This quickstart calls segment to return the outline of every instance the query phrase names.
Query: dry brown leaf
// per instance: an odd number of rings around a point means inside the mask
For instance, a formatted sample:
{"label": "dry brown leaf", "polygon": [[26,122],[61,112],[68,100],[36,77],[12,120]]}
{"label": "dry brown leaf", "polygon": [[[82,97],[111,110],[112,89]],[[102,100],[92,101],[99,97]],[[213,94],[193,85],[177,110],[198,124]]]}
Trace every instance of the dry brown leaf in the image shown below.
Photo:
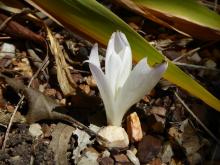
{"label": "dry brown leaf", "polygon": [[61,48],[59,44],[59,43],[55,37],[54,38],[50,30],[50,29],[47,28],[47,31],[50,44],[50,49],[55,58],[55,60],[57,68],[57,78],[61,89],[64,95],[74,95],[76,91],[76,86],[77,86],[75,82],[72,78],[72,77],[68,68],[69,66],[66,62],[64,53]]}
{"label": "dry brown leaf", "polygon": [[[200,39],[207,40],[219,40],[220,35],[219,30],[219,29],[214,28],[210,28],[212,27],[210,22],[206,24],[207,23],[200,22],[196,22],[194,19],[194,15],[192,18],[188,18],[188,17],[182,14],[183,15],[175,15],[171,12],[168,10],[163,11],[158,8],[154,8],[146,3],[143,3],[147,1],[124,0],[120,0],[118,1],[114,1],[121,4],[129,9],[130,9],[143,16],[146,18],[151,20],[159,24],[172,29],[186,36],[192,36]],[[198,13],[202,15],[202,11]],[[196,6],[193,2],[194,7]],[[204,9],[203,12],[205,13]]]}
{"label": "dry brown leaf", "polygon": [[72,127],[68,125],[60,123],[59,122],[55,128],[54,132],[52,134],[52,140],[50,144],[50,147],[54,153],[54,159],[56,163],[57,164],[64,165],[68,165],[67,153],[68,145],[70,138],[75,128]]}
{"label": "dry brown leaf", "polygon": [[157,22],[157,23],[169,28],[173,29],[184,35],[188,36],[190,36],[185,33],[168,24],[167,22],[154,15],[154,13],[152,11],[145,9],[142,8],[136,4],[131,0],[121,0],[116,2],[119,3],[130,9],[143,16],[146,18],[147,18],[153,21]]}
{"label": "dry brown leaf", "polygon": [[8,84],[18,92],[20,90],[22,90],[27,100],[29,105],[29,109],[27,115],[26,114],[26,119],[28,123],[33,123],[44,119],[53,120],[57,120],[57,119],[69,122],[73,124],[76,121],[69,116],[64,114],[65,113],[65,109],[60,106],[62,105],[59,104],[53,99],[36,90],[32,88],[29,88],[24,85],[22,81],[16,80],[12,78],[10,78],[0,73],[0,77],[3,77]]}

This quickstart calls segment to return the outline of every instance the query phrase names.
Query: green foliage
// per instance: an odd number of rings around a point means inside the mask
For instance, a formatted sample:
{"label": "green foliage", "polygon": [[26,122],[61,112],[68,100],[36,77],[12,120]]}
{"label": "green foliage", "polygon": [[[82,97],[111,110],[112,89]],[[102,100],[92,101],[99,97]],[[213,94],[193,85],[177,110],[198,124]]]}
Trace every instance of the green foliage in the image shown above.
{"label": "green foliage", "polygon": [[[155,49],[142,37],[133,30],[122,20],[113,13],[111,11],[94,0],[56,0],[58,1],[50,0],[45,1],[39,0],[26,1],[33,4],[43,11],[44,11],[50,15],[60,23],[71,30],[79,32],[85,36],[103,45],[106,45],[109,38],[114,31],[119,30],[126,34],[132,49],[133,53],[133,58],[137,61],[141,59],[146,56],[148,57],[149,64],[152,65],[156,63],[160,63],[166,58]],[[215,97],[207,91],[207,90],[176,66],[169,61],[168,69],[164,75],[164,78],[188,91],[188,92],[202,100],[212,107],[219,111],[220,111],[220,101]]]}

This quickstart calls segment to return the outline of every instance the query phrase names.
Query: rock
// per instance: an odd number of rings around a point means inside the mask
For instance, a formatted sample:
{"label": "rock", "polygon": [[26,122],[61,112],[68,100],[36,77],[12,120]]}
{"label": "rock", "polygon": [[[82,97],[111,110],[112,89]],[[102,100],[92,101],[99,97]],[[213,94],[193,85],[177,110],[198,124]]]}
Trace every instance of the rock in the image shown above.
{"label": "rock", "polygon": [[3,45],[1,47],[0,59],[5,58],[3,57],[7,57],[11,58],[15,57],[15,49],[16,49],[14,45],[12,44],[7,43],[3,43]]}
{"label": "rock", "polygon": [[127,153],[126,154],[130,161],[135,165],[140,165],[140,161],[139,160],[136,156],[131,150],[127,150]]}
{"label": "rock", "polygon": [[140,143],[138,145],[138,151],[137,156],[139,159],[141,163],[147,163],[151,160],[157,156],[160,151],[162,147],[161,148],[162,144],[162,141],[159,139],[150,135],[146,135],[148,136],[144,136]]}
{"label": "rock", "polygon": [[131,114],[127,117],[127,128],[128,136],[130,140],[130,141],[134,142],[138,142],[139,141],[143,138],[143,134],[140,121],[138,116],[136,112],[135,112]]}
{"label": "rock", "polygon": [[194,165],[198,164],[202,164],[203,160],[202,161],[202,157],[199,153],[195,152],[197,153],[193,153],[192,155],[187,156],[187,158],[190,164]]}
{"label": "rock", "polygon": [[109,126],[102,128],[98,133],[99,135],[103,137],[107,140],[108,140],[108,143],[104,142],[100,140],[98,140],[99,143],[105,147],[112,148],[124,148],[128,146],[129,145],[129,141],[128,136],[125,130],[124,129],[124,128],[116,126]]}
{"label": "rock", "polygon": [[102,152],[102,157],[110,157],[111,154],[107,149]]}
{"label": "rock", "polygon": [[193,62],[197,63],[201,62],[201,58],[198,53],[199,52],[195,52],[193,55],[188,57],[187,59],[188,59]]}
{"label": "rock", "polygon": [[158,116],[160,115],[153,114],[147,117],[147,122],[148,124],[147,125],[149,130],[150,130],[157,133],[163,133],[165,126],[165,118]]}
{"label": "rock", "polygon": [[216,62],[210,59],[205,62],[205,66],[209,68],[216,68],[217,65]]}
{"label": "rock", "polygon": [[171,159],[174,154],[170,143],[168,142],[164,144],[163,147],[162,154],[161,155],[161,159],[163,163],[167,163],[171,161]]}
{"label": "rock", "polygon": [[43,134],[41,126],[37,123],[33,123],[35,124],[31,124],[29,128],[29,133],[32,135],[30,136],[37,137],[38,137]]}
{"label": "rock", "polygon": [[119,155],[114,155],[114,158],[117,163],[123,164],[127,163],[125,164],[129,163],[130,163],[130,162],[126,155],[122,154],[117,154]]}
{"label": "rock", "polygon": [[150,113],[158,115],[162,117],[165,117],[166,115],[166,109],[163,107],[155,106],[150,109]]}
{"label": "rock", "polygon": [[161,160],[159,158],[155,158],[157,159],[154,159],[147,164],[150,165],[166,165],[164,164],[163,164]]}
{"label": "rock", "polygon": [[114,165],[114,160],[112,158],[108,157],[102,157],[104,158],[99,158],[98,161],[99,165]]}
{"label": "rock", "polygon": [[79,161],[78,163],[77,161],[77,165],[89,165],[87,164],[92,165],[99,165],[98,161],[97,160],[99,156],[99,154],[96,150],[92,148],[88,148],[82,155],[82,156]]}

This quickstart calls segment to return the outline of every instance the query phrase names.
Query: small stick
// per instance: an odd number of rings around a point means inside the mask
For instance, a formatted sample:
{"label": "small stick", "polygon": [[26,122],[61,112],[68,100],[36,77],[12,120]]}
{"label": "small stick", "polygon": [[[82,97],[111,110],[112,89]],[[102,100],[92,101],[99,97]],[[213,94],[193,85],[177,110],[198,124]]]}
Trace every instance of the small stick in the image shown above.
{"label": "small stick", "polygon": [[191,55],[201,49],[199,46],[198,48],[196,48],[187,52],[182,54],[182,55],[174,59],[172,62],[174,62],[178,61],[184,57]]}
{"label": "small stick", "polygon": [[219,72],[220,70],[215,68],[212,68],[204,66],[191,64],[184,63],[178,62],[171,62],[174,64],[179,66],[183,66],[192,68],[199,69],[211,70]]}
{"label": "small stick", "polygon": [[218,4],[218,0],[215,0],[214,3],[214,11],[217,11]]}
{"label": "small stick", "polygon": [[177,98],[185,108],[192,116],[200,125],[215,141],[219,144],[220,144],[220,140],[205,126],[202,122],[190,109],[186,104],[177,93],[176,91],[175,94],[175,95]]}

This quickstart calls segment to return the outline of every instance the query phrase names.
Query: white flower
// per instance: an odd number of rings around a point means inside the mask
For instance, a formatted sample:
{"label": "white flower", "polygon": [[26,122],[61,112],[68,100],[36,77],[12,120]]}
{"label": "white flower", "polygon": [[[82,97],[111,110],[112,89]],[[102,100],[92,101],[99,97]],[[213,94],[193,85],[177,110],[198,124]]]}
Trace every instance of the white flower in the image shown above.
{"label": "white flower", "polygon": [[160,65],[155,68],[151,68],[147,63],[147,59],[145,58],[140,61],[132,71],[132,58],[131,49],[125,35],[121,32],[117,32],[113,33],[109,41],[108,46],[106,51],[105,68],[105,75],[101,69],[100,64],[98,53],[98,46],[96,43],[92,48],[88,62],[89,62],[89,66],[93,76],[97,83],[97,85],[104,103],[107,119],[108,125],[113,125],[120,126],[122,121],[123,116],[130,107],[137,102],[146,94],[150,92],[160,79],[167,67],[166,63]]}

